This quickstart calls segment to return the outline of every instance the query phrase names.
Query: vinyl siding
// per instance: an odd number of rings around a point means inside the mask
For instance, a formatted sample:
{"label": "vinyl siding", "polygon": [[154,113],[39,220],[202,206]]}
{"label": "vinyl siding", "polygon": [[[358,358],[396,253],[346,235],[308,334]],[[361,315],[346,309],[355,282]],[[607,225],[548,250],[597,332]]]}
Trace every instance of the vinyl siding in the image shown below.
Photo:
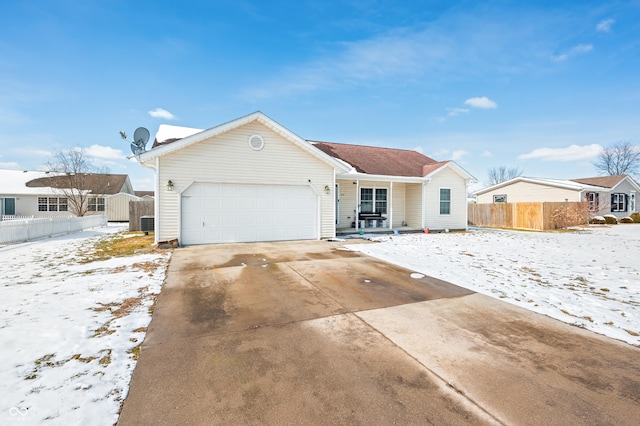
{"label": "vinyl siding", "polygon": [[409,227],[419,228],[423,226],[422,223],[422,191],[423,183],[417,184],[406,184],[405,196],[405,221]]}
{"label": "vinyl siding", "polygon": [[493,203],[493,195],[507,195],[507,203],[528,202],[563,202],[568,199],[570,201],[580,201],[580,191],[561,188],[528,182],[520,181],[477,196],[477,203],[482,204]]}
{"label": "vinyl siding", "polygon": [[392,218],[392,228],[400,228],[405,220],[405,207],[406,201],[405,197],[406,193],[406,184],[402,183],[393,183],[392,185],[391,198],[393,215]]}
{"label": "vinyl siding", "polygon": [[356,189],[357,185],[353,184],[353,180],[338,180],[339,188],[339,222],[337,226],[339,228],[350,228],[353,221],[354,223],[356,204],[357,200],[356,195]]}
{"label": "vinyl siding", "polygon": [[[426,201],[425,216],[425,228],[436,230],[449,229],[467,229],[467,190],[465,180],[459,175],[451,169],[444,169],[435,175],[429,183],[425,187],[425,197]],[[450,214],[440,215],[440,188],[447,188],[451,190],[451,199]]]}
{"label": "vinyl siding", "polygon": [[[253,122],[236,129],[159,158],[159,180],[158,205],[162,220],[158,224],[158,240],[162,241],[178,238],[180,222],[180,194],[194,182],[224,182],[273,184],[311,185],[320,196],[320,238],[329,238],[335,236],[334,185],[334,170],[331,166],[298,147],[288,140],[258,122]],[[263,150],[255,151],[249,147],[248,140],[251,135],[261,135],[265,143]],[[169,179],[174,183],[174,191],[168,191],[165,186]],[[330,188],[329,194],[325,193],[325,184]]]}
{"label": "vinyl siding", "polygon": [[118,221],[129,222],[129,201],[136,201],[142,199],[138,197],[130,194],[120,193],[107,197],[106,198],[106,203],[107,217],[109,221]]}

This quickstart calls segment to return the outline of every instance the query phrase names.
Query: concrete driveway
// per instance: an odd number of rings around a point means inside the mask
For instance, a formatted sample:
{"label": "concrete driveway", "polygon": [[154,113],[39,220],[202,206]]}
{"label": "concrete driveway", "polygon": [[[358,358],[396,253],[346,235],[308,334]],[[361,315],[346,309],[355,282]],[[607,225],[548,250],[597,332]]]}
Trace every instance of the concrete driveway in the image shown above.
{"label": "concrete driveway", "polygon": [[204,246],[176,249],[144,343],[119,424],[499,424],[637,424],[640,414],[640,350],[433,278],[411,278],[411,271],[342,249],[340,243],[315,241]]}

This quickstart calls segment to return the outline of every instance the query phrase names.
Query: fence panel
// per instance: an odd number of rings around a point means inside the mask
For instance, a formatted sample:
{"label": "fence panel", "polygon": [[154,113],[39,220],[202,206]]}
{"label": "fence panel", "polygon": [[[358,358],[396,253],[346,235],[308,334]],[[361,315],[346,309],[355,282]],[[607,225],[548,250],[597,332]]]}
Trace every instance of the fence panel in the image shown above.
{"label": "fence panel", "polygon": [[548,230],[584,224],[588,223],[588,211],[585,203],[575,202],[551,202],[545,203],[536,202],[532,203],[504,203],[482,204],[469,204],[468,209],[469,224],[473,226],[539,230]]}
{"label": "fence panel", "polygon": [[140,216],[154,216],[154,200],[147,200],[135,201],[131,200],[133,201],[129,201],[129,231],[140,231]]}
{"label": "fence panel", "polygon": [[68,217],[34,218],[29,219],[0,221],[0,244],[11,244],[24,242],[42,238],[74,232],[90,228],[105,226],[107,225],[107,219],[106,215],[90,215],[92,216],[78,217],[68,216]]}

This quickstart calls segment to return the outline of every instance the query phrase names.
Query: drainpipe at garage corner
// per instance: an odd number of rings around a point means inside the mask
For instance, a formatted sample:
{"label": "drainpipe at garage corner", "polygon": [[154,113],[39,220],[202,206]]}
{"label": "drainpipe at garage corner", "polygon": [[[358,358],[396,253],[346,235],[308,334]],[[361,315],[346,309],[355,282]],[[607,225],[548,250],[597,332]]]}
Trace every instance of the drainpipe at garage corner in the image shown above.
{"label": "drainpipe at garage corner", "polygon": [[426,195],[425,197],[426,190],[426,186],[427,182],[425,180],[422,184],[422,190],[421,211],[421,229],[425,230],[425,211]]}
{"label": "drainpipe at garage corner", "polygon": [[355,183],[356,185],[356,207],[354,211],[354,215],[355,227],[356,233],[359,229],[359,223],[360,203],[359,183],[359,179],[357,179]]}

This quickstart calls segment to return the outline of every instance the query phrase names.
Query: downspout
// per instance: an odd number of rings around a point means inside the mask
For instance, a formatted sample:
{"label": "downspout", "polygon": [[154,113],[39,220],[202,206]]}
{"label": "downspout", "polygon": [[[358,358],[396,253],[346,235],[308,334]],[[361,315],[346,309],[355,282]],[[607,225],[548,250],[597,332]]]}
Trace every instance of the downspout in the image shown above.
{"label": "downspout", "polygon": [[393,181],[390,182],[389,201],[388,209],[389,213],[389,221],[388,225],[389,229],[392,229],[393,217],[393,207],[392,209],[393,203]]}
{"label": "downspout", "polygon": [[359,229],[359,223],[360,203],[360,202],[359,181],[360,180],[356,180],[356,204],[354,212],[355,212],[355,227],[356,233]]}
{"label": "downspout", "polygon": [[159,157],[156,157],[155,166],[154,180],[155,192],[156,196],[154,198],[154,243],[157,245],[159,242],[159,237],[160,233],[158,231],[160,227],[160,195],[161,197],[159,184],[160,180],[159,173],[160,173],[159,162]]}
{"label": "downspout", "polygon": [[421,211],[421,227],[424,231],[425,227],[425,211],[426,195],[425,197],[426,189],[426,181],[422,183],[422,190]]}

